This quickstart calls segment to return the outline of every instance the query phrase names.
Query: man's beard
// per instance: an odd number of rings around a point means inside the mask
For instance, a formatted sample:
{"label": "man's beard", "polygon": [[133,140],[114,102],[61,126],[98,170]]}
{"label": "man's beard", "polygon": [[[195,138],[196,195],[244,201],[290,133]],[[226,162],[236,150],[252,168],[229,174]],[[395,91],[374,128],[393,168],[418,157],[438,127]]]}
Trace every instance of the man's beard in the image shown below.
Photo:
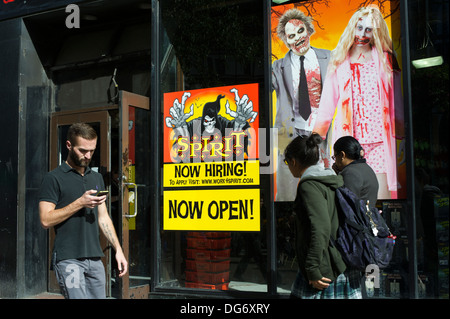
{"label": "man's beard", "polygon": [[80,159],[76,156],[75,152],[71,151],[69,151],[69,156],[72,162],[73,163],[77,166],[80,167],[84,167],[84,168],[88,167],[91,161],[92,160],[86,159]]}

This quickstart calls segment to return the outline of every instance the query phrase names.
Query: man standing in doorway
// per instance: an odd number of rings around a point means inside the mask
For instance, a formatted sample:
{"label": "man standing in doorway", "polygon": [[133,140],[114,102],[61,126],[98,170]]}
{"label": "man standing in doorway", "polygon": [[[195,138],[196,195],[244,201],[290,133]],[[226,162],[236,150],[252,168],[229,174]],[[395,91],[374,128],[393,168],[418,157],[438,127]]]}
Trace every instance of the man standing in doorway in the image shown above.
{"label": "man standing in doorway", "polygon": [[102,176],[90,169],[89,165],[97,145],[97,135],[94,129],[86,123],[76,123],[69,127],[66,144],[68,155],[67,160],[54,170],[46,174],[41,187],[39,199],[39,210],[41,225],[46,228],[54,227],[56,233],[52,257],[52,264],[62,293],[66,299],[99,299],[106,298],[105,283],[105,271],[101,259],[104,255],[101,248],[99,238],[99,228],[112,245],[116,253],[115,257],[119,268],[119,276],[123,276],[127,272],[128,264],[125,258],[105,203],[107,195],[96,196],[97,192],[105,188]]}

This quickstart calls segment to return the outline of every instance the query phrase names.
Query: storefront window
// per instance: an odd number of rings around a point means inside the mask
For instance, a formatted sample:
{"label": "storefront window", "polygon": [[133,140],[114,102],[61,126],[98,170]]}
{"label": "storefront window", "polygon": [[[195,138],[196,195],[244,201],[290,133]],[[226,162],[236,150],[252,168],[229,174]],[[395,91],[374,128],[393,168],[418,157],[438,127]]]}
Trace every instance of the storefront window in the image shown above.
{"label": "storefront window", "polygon": [[[13,110],[10,127],[18,113],[18,145],[7,158],[18,158],[18,176],[25,176],[10,193],[24,199],[6,217],[8,227],[14,230],[6,242],[26,244],[12,257],[0,286],[10,286],[0,297],[18,296],[43,290],[58,291],[54,276],[48,269],[54,237],[38,227],[35,203],[36,184],[46,169],[65,157],[60,151],[68,125],[76,121],[90,122],[100,135],[92,165],[105,176],[105,184],[111,191],[108,206],[129,264],[129,274],[118,279],[114,259],[105,247],[108,296],[120,298],[149,298],[162,292],[172,296],[247,297],[288,298],[299,268],[296,252],[296,225],[294,203],[298,183],[284,163],[283,150],[295,136],[319,131],[327,142],[321,154],[324,166],[332,168],[333,142],[342,135],[352,135],[361,141],[379,178],[380,192],[375,203],[396,239],[392,258],[388,267],[362,278],[364,299],[449,299],[449,199],[448,158],[449,65],[449,1],[433,0],[159,0],[71,1],[81,9],[81,28],[68,27],[64,7],[69,0],[4,1],[0,3],[0,46],[6,54],[3,59],[7,97],[4,108]],[[317,53],[307,59],[307,87],[300,86],[302,60],[295,57],[307,53]],[[307,113],[300,112],[300,91],[310,94]],[[353,55],[349,48],[371,44],[370,54]],[[297,13],[283,24],[279,22],[292,8],[311,18],[299,19]],[[357,36],[356,25],[370,22],[363,35]],[[8,161],[7,184],[16,183]],[[276,146],[272,145],[273,128],[278,129]],[[288,69],[297,73],[288,79],[283,72]],[[25,276],[15,276],[17,269],[25,269]],[[284,63],[292,63],[286,70],[279,67]],[[291,39],[283,38],[291,30]]]}
{"label": "storefront window", "polygon": [[[257,149],[259,130],[266,126],[266,106],[263,98],[264,78],[264,41],[263,34],[264,26],[263,7],[261,1],[249,1],[233,5],[223,1],[161,1],[161,8],[161,92],[163,101],[164,117],[161,122],[164,133],[163,158],[163,175],[164,183],[161,234],[161,251],[159,288],[189,288],[214,291],[218,290],[256,292],[267,292],[268,256],[268,210],[266,206],[270,199],[268,183],[259,176]],[[200,132],[214,132],[212,140],[196,140],[196,118]],[[243,121],[238,120],[238,104],[249,108]],[[217,146],[205,157],[205,144]],[[183,155],[182,145],[189,145],[189,153]],[[225,112],[227,105],[236,113]],[[237,132],[247,132],[242,137]],[[184,116],[183,125],[178,122]]]}
{"label": "storefront window", "polygon": [[[278,130],[278,167],[274,181],[276,215],[282,225],[277,225],[279,261],[279,274],[288,270],[288,281],[293,282],[297,266],[295,262],[294,224],[295,214],[292,203],[296,199],[299,180],[293,176],[288,166],[284,164],[284,151],[287,145],[298,136],[319,133],[324,140],[320,164],[329,169],[334,169],[333,145],[341,137],[350,135],[358,140],[365,152],[364,159],[374,172],[378,182],[378,193],[373,204],[378,206],[394,234],[399,237],[392,262],[388,268],[379,271],[376,290],[364,291],[365,297],[399,298],[401,294],[398,281],[405,290],[409,269],[404,267],[404,262],[407,257],[407,231],[406,204],[407,188],[405,162],[404,106],[402,102],[401,71],[399,66],[402,62],[400,28],[400,7],[389,1],[368,1],[350,0],[344,7],[340,1],[274,1],[279,5],[273,5],[271,12],[271,47],[273,86],[275,92],[272,103],[274,118],[274,125]],[[400,224],[393,222],[391,210],[397,209],[403,216]],[[279,286],[283,284],[283,276],[280,276]],[[361,21],[371,21],[363,27]],[[301,83],[305,83],[305,91],[302,91]],[[382,117],[382,110],[390,115]],[[308,109],[303,112],[304,104]],[[364,28],[364,34],[358,31]]]}
{"label": "storefront window", "polygon": [[447,17],[448,3],[439,1],[431,1],[418,0],[410,2],[410,21],[415,21],[412,25],[410,34],[412,63],[411,70],[411,82],[413,131],[414,141],[413,145],[414,155],[415,191],[416,225],[417,240],[418,298],[430,298],[449,299],[448,285],[449,281],[448,261],[449,233],[448,223],[449,217],[448,144],[449,102],[448,89],[449,71],[448,58],[449,54],[448,37],[449,26]]}
{"label": "storefront window", "polygon": [[[296,181],[290,188],[280,168],[273,175],[259,176],[259,181],[251,185],[231,184],[223,188],[202,184],[198,187],[189,187],[189,183],[204,183],[191,174],[205,169],[203,158],[195,161],[195,140],[189,140],[188,153],[180,152],[180,144],[168,143],[166,136],[180,137],[181,126],[192,136],[194,118],[199,118],[207,102],[217,102],[221,109],[219,94],[233,103],[233,92],[237,102],[252,85],[256,86],[256,95],[246,94],[248,100],[253,102],[254,117],[248,112],[245,125],[251,129],[277,127],[286,137],[278,135],[278,148],[274,150],[274,161],[282,160],[282,148],[299,128],[287,127],[286,121],[277,122],[279,96],[274,93],[270,106],[264,89],[272,78],[264,69],[265,57],[264,21],[270,21],[271,63],[283,59],[289,49],[277,35],[277,25],[281,16],[290,9],[297,9],[309,14],[315,13],[312,22],[316,31],[309,39],[311,46],[331,51],[337,48],[340,36],[363,3],[381,13],[384,37],[389,39],[394,83],[388,97],[392,102],[391,116],[396,122],[388,136],[395,143],[397,152],[383,154],[388,159],[372,163],[379,174],[380,189],[377,204],[392,232],[397,238],[393,258],[388,268],[381,270],[376,282],[367,283],[370,287],[364,291],[364,298],[407,298],[416,294],[421,298],[440,298],[448,295],[448,236],[448,204],[447,149],[448,135],[443,125],[448,122],[448,96],[445,92],[448,82],[448,61],[432,69],[405,69],[401,9],[398,1],[348,1],[349,6],[337,20],[335,8],[342,9],[337,2],[274,1],[269,13],[258,0],[232,4],[221,1],[172,1],[160,2],[161,18],[160,43],[161,129],[164,133],[162,168],[164,178],[161,223],[160,269],[157,287],[163,288],[265,292],[289,294],[298,269],[295,253],[295,229],[293,202],[295,198]],[[229,229],[227,221],[222,223],[223,229],[202,227],[192,223],[192,216],[200,216],[202,206],[223,203],[230,213],[232,197],[240,204],[258,201],[258,229]],[[405,148],[408,135],[405,119],[409,113],[403,111],[409,106],[405,78],[411,75],[415,186],[410,188],[411,178],[407,157],[412,150]],[[448,26],[442,17],[435,26],[424,20],[422,29],[424,36],[442,35],[432,39],[444,56],[448,56]],[[412,21],[420,21],[443,10],[432,1],[417,0],[408,4]],[[411,55],[415,54],[418,45],[429,42],[415,37],[421,32],[411,32]],[[416,195],[415,221],[412,217],[413,209],[407,200],[413,189]],[[331,166],[331,154],[329,148],[323,152],[324,166]],[[417,246],[412,246],[412,225],[417,229]],[[257,160],[246,148],[244,161]],[[177,169],[180,180],[172,179],[176,171],[174,163],[183,163]],[[182,217],[174,225],[167,215]],[[352,133],[363,139],[364,132],[356,130]],[[327,77],[317,70],[315,80]],[[201,117],[205,124],[216,119]],[[422,125],[425,118],[434,125]],[[184,126],[176,121],[184,116]],[[223,195],[236,190],[226,200]],[[429,84],[429,90],[423,90],[423,83]],[[418,263],[417,287],[414,282]],[[236,155],[229,162],[237,164]],[[245,227],[252,228],[250,218]],[[190,154],[190,161],[185,161],[186,154]],[[293,127],[302,121],[292,121]],[[320,130],[320,126],[307,129]],[[329,133],[327,143],[332,143]]]}

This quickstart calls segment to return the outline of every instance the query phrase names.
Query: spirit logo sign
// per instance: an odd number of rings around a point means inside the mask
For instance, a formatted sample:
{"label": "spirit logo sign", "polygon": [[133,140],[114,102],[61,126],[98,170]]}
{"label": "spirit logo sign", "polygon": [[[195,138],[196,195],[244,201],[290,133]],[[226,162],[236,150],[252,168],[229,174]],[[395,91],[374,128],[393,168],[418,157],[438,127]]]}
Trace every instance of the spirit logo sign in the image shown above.
{"label": "spirit logo sign", "polygon": [[258,114],[259,110],[258,95],[258,84],[242,85],[181,92],[167,93],[164,97],[164,116],[165,120],[164,137],[165,142],[164,163],[191,163],[242,160],[251,158],[257,159],[258,135]]}

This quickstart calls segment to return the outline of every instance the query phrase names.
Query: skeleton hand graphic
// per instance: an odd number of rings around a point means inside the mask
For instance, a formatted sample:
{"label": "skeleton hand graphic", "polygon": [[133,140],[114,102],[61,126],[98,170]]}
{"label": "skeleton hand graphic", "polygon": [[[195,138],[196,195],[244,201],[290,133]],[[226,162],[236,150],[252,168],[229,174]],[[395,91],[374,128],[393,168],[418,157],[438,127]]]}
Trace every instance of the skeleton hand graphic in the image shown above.
{"label": "skeleton hand graphic", "polygon": [[[185,105],[186,100],[192,95],[188,92],[185,92],[182,97],[181,103],[175,98],[173,105],[169,110],[169,112],[172,117],[166,117],[165,122],[167,127],[180,130],[187,132],[187,125],[186,121],[194,114],[194,106],[192,105],[190,106],[190,110],[188,113],[184,113]],[[183,135],[188,135],[187,133]]]}
{"label": "skeleton hand graphic", "polygon": [[229,91],[235,93],[235,99],[237,107],[235,111],[231,110],[228,100],[226,103],[226,113],[235,118],[234,129],[236,131],[242,130],[247,123],[247,119],[251,123],[256,119],[257,113],[253,111],[253,106],[252,101],[249,101],[248,95],[244,94],[240,99],[237,89],[234,88]]}

